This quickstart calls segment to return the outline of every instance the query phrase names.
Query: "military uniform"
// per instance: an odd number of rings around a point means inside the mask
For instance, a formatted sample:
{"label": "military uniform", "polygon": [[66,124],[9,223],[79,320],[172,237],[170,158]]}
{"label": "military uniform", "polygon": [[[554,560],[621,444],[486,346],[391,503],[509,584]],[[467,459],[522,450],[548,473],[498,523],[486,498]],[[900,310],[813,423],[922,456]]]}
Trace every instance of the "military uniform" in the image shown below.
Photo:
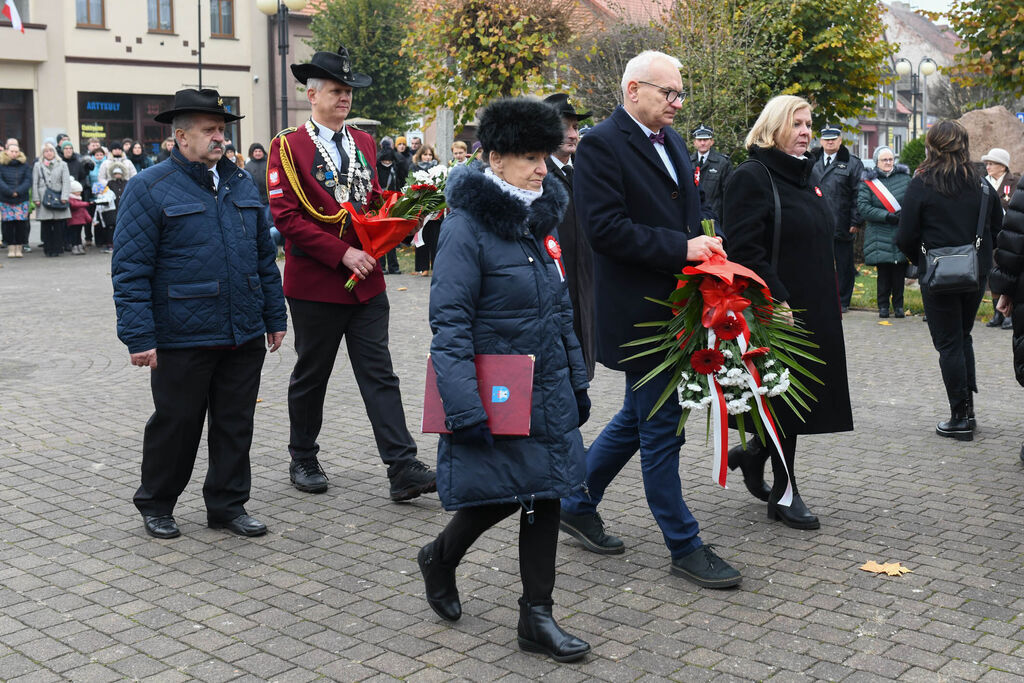
{"label": "military uniform", "polygon": [[[695,170],[695,180],[702,193],[704,206],[709,207],[715,214],[717,221],[721,222],[723,214],[723,198],[725,184],[732,170],[731,161],[724,155],[712,149],[708,151],[704,160],[699,162],[700,154],[696,151],[690,154],[690,160]],[[702,125],[693,131],[693,138],[698,139],[709,139],[713,137],[713,131],[706,126]]]}

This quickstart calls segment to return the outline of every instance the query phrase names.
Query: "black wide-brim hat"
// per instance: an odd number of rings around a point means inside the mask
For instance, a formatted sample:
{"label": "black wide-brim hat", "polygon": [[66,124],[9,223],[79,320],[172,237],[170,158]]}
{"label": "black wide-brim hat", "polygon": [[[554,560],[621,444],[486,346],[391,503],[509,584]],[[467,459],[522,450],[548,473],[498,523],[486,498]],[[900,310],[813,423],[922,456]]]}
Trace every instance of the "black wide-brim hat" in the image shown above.
{"label": "black wide-brim hat", "polygon": [[353,71],[351,67],[351,60],[347,49],[342,45],[336,53],[323,51],[315,53],[309,63],[290,65],[291,70],[296,79],[305,85],[310,78],[322,78],[334,80],[354,88],[361,88],[370,86],[373,82],[370,76]]}
{"label": "black wide-brim hat", "polygon": [[570,99],[569,95],[562,93],[556,93],[545,98],[542,100],[555,108],[562,117],[575,117],[580,120],[586,119],[590,117],[593,113],[588,111],[582,112],[575,110],[575,105]]}
{"label": "black wide-brim hat", "polygon": [[224,107],[223,99],[215,89],[184,89],[176,92],[174,97],[173,108],[157,114],[153,119],[160,123],[170,124],[176,115],[191,113],[204,113],[223,117],[226,123],[236,121],[245,117],[227,111]]}

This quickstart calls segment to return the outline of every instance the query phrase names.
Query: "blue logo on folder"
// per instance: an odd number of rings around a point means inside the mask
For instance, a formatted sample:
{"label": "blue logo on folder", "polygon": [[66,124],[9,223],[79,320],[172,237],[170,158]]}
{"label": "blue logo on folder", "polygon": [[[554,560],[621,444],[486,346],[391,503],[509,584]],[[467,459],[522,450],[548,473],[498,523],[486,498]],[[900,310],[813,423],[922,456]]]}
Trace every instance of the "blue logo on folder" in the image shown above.
{"label": "blue logo on folder", "polygon": [[494,385],[492,388],[492,403],[502,403],[508,401],[510,393],[507,387],[498,385]]}

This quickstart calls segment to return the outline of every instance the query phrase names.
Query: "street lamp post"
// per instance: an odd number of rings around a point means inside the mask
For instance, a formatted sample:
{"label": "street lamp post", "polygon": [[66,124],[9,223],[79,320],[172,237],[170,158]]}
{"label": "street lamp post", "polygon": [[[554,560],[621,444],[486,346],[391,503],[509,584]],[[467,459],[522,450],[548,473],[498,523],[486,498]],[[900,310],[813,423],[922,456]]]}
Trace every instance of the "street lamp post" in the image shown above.
{"label": "street lamp post", "polygon": [[902,77],[910,75],[911,85],[912,107],[912,137],[916,139],[917,135],[917,98],[919,93],[923,94],[922,101],[922,127],[927,129],[927,110],[928,106],[927,77],[937,72],[937,63],[929,57],[923,57],[920,61],[915,74],[912,63],[907,58],[898,58],[895,63],[895,71]]}
{"label": "street lamp post", "polygon": [[289,49],[289,24],[288,20],[289,10],[299,11],[305,8],[308,0],[256,0],[257,8],[267,16],[276,16],[278,32],[277,42],[280,59],[281,118],[280,129],[288,128],[288,94],[287,61]]}

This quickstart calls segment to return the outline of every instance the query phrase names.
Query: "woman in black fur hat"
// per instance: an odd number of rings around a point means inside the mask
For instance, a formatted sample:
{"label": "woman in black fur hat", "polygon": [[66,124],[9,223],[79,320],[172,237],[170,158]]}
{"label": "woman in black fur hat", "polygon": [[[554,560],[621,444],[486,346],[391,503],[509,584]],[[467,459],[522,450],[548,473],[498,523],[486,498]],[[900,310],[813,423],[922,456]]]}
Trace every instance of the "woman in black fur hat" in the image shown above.
{"label": "woman in black fur hat", "polygon": [[[544,653],[561,662],[579,660],[591,649],[588,643],[561,630],[551,614],[561,497],[581,489],[585,472],[583,444],[578,427],[589,417],[588,379],[580,345],[573,331],[571,307],[557,240],[551,233],[560,222],[569,199],[558,182],[547,178],[545,159],[563,140],[562,124],[557,111],[533,97],[496,100],[482,112],[478,133],[489,168],[477,162],[452,169],[445,190],[450,213],[442,227],[430,297],[431,356],[450,434],[439,436],[437,490],[445,509],[457,511],[441,535],[420,550],[418,560],[425,581],[427,602],[440,617],[453,622],[462,616],[455,569],[479,535],[515,512],[520,511],[519,560],[523,594],[519,601],[518,643],[523,650]],[[532,355],[534,360],[530,436],[511,437],[492,433],[478,388],[474,357],[481,354]]]}

